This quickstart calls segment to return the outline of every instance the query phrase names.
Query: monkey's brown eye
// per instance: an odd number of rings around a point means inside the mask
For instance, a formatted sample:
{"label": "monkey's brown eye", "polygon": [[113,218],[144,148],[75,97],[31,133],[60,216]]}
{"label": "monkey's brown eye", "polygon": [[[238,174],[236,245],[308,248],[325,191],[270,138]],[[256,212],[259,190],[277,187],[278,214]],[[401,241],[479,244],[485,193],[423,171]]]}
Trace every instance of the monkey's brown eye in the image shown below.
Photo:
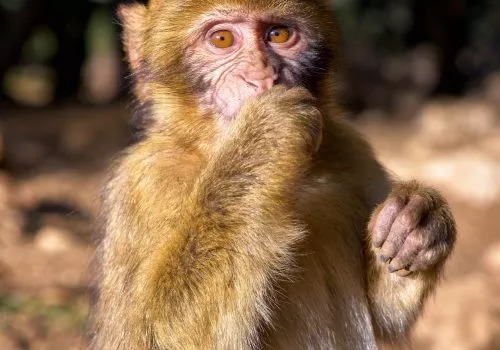
{"label": "monkey's brown eye", "polygon": [[228,48],[232,46],[234,42],[234,38],[233,34],[229,31],[225,30],[220,30],[213,33],[210,38],[211,42],[215,47],[223,49]]}
{"label": "monkey's brown eye", "polygon": [[291,34],[291,30],[288,27],[284,26],[276,26],[271,28],[268,34],[267,40],[270,42],[275,43],[283,43],[287,42],[290,38]]}

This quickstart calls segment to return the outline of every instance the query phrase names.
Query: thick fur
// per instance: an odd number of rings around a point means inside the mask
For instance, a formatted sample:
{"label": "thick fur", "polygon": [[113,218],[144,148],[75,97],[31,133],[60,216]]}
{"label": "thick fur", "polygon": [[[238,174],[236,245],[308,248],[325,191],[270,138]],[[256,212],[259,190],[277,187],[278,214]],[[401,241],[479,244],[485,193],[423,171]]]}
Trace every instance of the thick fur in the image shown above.
{"label": "thick fur", "polygon": [[[330,55],[314,97],[304,88],[285,89],[279,86],[248,102],[227,129],[221,130],[213,116],[200,115],[195,98],[186,86],[187,78],[181,48],[189,39],[188,32],[200,15],[216,7],[252,11],[279,11],[281,15],[297,16],[320,35],[330,53],[337,52],[336,31],[330,26],[322,6],[310,1],[277,0],[273,1],[157,1],[146,7],[139,5],[122,8],[128,57],[137,76],[139,101],[148,104],[153,122],[142,141],[128,149],[115,166],[103,194],[103,236],[98,249],[96,286],[97,296],[92,308],[92,349],[144,349],[376,349],[378,342],[398,342],[404,339],[422,308],[423,302],[436,285],[442,265],[404,277],[388,273],[386,265],[378,260],[366,228],[372,212],[392,191],[396,196],[419,193],[447,209],[440,195],[413,182],[393,185],[367,143],[341,117],[331,98],[335,63]],[[454,233],[453,220],[446,209],[428,229],[439,236],[444,224],[447,235]],[[383,204],[376,209],[372,222],[383,208]]]}

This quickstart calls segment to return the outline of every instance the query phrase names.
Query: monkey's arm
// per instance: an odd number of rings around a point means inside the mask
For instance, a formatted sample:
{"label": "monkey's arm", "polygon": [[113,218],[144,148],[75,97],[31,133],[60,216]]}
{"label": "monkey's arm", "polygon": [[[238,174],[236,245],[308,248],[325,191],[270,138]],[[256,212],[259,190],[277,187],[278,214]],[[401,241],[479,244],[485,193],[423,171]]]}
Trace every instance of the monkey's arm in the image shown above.
{"label": "monkey's arm", "polygon": [[[158,173],[165,170],[161,165],[163,155],[152,156],[144,160],[155,166],[134,180],[128,180],[128,197],[120,198],[121,206],[110,209],[103,261],[118,265],[102,269],[123,275],[105,276],[101,293],[105,299],[115,298],[119,302],[101,300],[101,308],[110,307],[107,324],[109,333],[102,337],[133,337],[125,340],[115,339],[113,345],[120,344],[129,349],[145,347],[157,349],[228,348],[243,349],[259,343],[259,329],[270,320],[272,305],[267,304],[274,294],[274,283],[289,272],[294,244],[303,237],[303,229],[293,215],[293,185],[307,168],[321,130],[321,117],[306,90],[274,88],[255,103],[247,105],[233,122],[206,165],[186,189],[171,187],[172,178]],[[118,187],[111,189],[111,197],[117,197],[124,191]],[[118,317],[120,322],[110,322],[110,317]],[[124,324],[123,331],[111,329]],[[141,195],[148,190],[155,193]],[[137,330],[137,334],[130,334],[130,330]],[[148,198],[157,198],[157,204]]]}
{"label": "monkey's arm", "polygon": [[396,183],[387,200],[377,207],[368,226],[370,235],[368,245],[368,274],[367,278],[368,294],[374,320],[374,327],[378,337],[383,340],[394,341],[403,338],[421,311],[426,298],[434,289],[438,281],[443,264],[453,248],[456,233],[454,220],[447,204],[438,192],[430,188],[426,188],[414,181]]}

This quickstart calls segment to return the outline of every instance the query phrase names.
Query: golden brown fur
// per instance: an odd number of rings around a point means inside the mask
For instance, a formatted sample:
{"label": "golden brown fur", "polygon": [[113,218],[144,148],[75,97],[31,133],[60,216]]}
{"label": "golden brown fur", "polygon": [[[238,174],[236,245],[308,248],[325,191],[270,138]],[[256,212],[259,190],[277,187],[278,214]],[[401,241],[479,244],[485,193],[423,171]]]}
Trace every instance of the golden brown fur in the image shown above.
{"label": "golden brown fur", "polygon": [[[122,8],[128,57],[137,77],[137,95],[140,102],[147,103],[153,122],[142,141],[128,149],[114,168],[103,195],[103,218],[104,234],[98,250],[97,298],[92,313],[93,332],[90,346],[94,349],[241,349],[259,348],[282,349],[376,349],[378,341],[395,342],[403,340],[418,315],[427,296],[434,288],[444,260],[451,250],[454,238],[454,223],[444,201],[437,193],[414,182],[392,184],[367,143],[341,118],[331,96],[337,46],[336,29],[329,24],[329,12],[313,2],[252,0],[198,1],[157,1],[151,2],[148,8],[138,5]],[[195,97],[187,87],[182,52],[190,40],[188,32],[199,15],[213,10],[214,6],[250,12],[261,11],[279,12],[280,16],[294,16],[324,37],[330,59],[313,96],[304,88],[275,87],[247,103],[226,131],[222,130],[211,116],[199,112]],[[373,246],[366,228],[373,209],[388,196],[410,203],[413,197],[423,198],[433,219],[422,231],[435,236],[442,254],[436,265],[403,277],[387,271],[387,264],[378,260],[380,249]],[[369,228],[370,233],[385,222],[384,203],[376,210]]]}

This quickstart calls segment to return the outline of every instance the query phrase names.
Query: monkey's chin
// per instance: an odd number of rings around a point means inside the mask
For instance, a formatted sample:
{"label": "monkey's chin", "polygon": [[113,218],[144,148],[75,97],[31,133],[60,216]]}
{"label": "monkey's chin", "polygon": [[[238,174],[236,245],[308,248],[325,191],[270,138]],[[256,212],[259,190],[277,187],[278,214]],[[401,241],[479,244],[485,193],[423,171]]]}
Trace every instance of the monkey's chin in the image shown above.
{"label": "monkey's chin", "polygon": [[240,103],[229,103],[218,109],[218,114],[220,122],[224,125],[228,124],[236,118],[240,111],[242,106]]}

